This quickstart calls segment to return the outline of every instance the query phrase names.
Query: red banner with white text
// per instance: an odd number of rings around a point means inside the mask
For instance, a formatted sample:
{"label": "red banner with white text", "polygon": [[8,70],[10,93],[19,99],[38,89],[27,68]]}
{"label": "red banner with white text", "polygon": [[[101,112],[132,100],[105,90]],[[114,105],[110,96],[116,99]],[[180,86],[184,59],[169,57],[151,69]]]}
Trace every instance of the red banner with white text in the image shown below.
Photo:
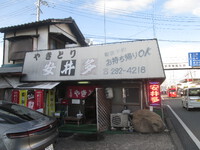
{"label": "red banner with white text", "polygon": [[35,109],[37,110],[41,110],[43,113],[44,105],[44,91],[42,90],[35,90]]}
{"label": "red banner with white text", "polygon": [[12,101],[11,99],[12,103],[20,104],[19,103],[19,92],[20,94],[19,90],[12,90]]}
{"label": "red banner with white text", "polygon": [[70,98],[79,99],[83,99],[90,95],[95,89],[97,87],[93,86],[71,86],[67,87],[67,97]]}

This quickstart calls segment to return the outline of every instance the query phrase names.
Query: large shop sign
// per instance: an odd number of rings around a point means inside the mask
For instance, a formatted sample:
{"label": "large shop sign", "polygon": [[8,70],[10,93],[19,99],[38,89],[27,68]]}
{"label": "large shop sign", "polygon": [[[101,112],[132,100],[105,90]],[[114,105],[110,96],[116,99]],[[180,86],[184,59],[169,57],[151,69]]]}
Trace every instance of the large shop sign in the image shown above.
{"label": "large shop sign", "polygon": [[158,78],[165,78],[165,76],[162,63],[158,45],[157,40],[145,40],[141,41],[129,42],[121,43],[95,46],[74,48],[41,51],[27,52],[25,58],[23,69],[23,74],[27,74],[21,79],[24,81],[52,81],[75,80],[83,80],[106,79],[125,79]]}

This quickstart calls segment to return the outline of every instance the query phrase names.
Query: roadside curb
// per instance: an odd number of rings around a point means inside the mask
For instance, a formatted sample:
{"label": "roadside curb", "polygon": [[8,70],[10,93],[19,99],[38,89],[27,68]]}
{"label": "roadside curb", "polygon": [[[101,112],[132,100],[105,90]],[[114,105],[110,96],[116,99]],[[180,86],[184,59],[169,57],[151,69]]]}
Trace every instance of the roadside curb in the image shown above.
{"label": "roadside curb", "polygon": [[183,146],[180,139],[177,134],[173,125],[170,118],[169,118],[167,113],[165,109],[167,108],[164,108],[165,117],[165,121],[166,125],[169,130],[169,134],[171,138],[173,143],[175,146],[177,150],[184,150]]}

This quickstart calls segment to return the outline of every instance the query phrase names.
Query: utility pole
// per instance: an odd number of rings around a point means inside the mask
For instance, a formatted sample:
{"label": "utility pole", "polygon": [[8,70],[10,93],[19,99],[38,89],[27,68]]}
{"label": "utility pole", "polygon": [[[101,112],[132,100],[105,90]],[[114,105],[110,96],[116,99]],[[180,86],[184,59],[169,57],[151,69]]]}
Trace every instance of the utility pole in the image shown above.
{"label": "utility pole", "polygon": [[104,44],[106,44],[106,1],[104,0]]}
{"label": "utility pole", "polygon": [[41,5],[45,5],[45,6],[49,7],[49,5],[47,1],[41,0],[37,0],[36,7],[37,7],[36,18],[37,16],[36,21],[40,21],[40,13],[42,13],[41,9],[40,8]]}
{"label": "utility pole", "polygon": [[36,3],[37,10],[36,21],[39,21],[40,19],[40,6],[41,0],[37,0],[37,5]]}

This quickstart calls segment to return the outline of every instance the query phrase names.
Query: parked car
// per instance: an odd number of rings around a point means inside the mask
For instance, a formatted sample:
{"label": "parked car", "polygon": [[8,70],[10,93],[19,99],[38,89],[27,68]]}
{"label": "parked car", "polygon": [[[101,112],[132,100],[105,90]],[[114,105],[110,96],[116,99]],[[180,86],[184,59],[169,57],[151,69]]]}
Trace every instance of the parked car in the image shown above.
{"label": "parked car", "polygon": [[35,111],[23,106],[11,103],[7,103],[0,101],[0,150],[53,150],[54,148],[54,144],[56,141],[58,134],[57,123],[56,119],[53,118],[45,115],[39,112]]}
{"label": "parked car", "polygon": [[183,90],[182,99],[182,106],[186,108],[188,110],[190,110],[192,108],[200,108],[200,87],[196,87],[194,88],[188,88]]}

